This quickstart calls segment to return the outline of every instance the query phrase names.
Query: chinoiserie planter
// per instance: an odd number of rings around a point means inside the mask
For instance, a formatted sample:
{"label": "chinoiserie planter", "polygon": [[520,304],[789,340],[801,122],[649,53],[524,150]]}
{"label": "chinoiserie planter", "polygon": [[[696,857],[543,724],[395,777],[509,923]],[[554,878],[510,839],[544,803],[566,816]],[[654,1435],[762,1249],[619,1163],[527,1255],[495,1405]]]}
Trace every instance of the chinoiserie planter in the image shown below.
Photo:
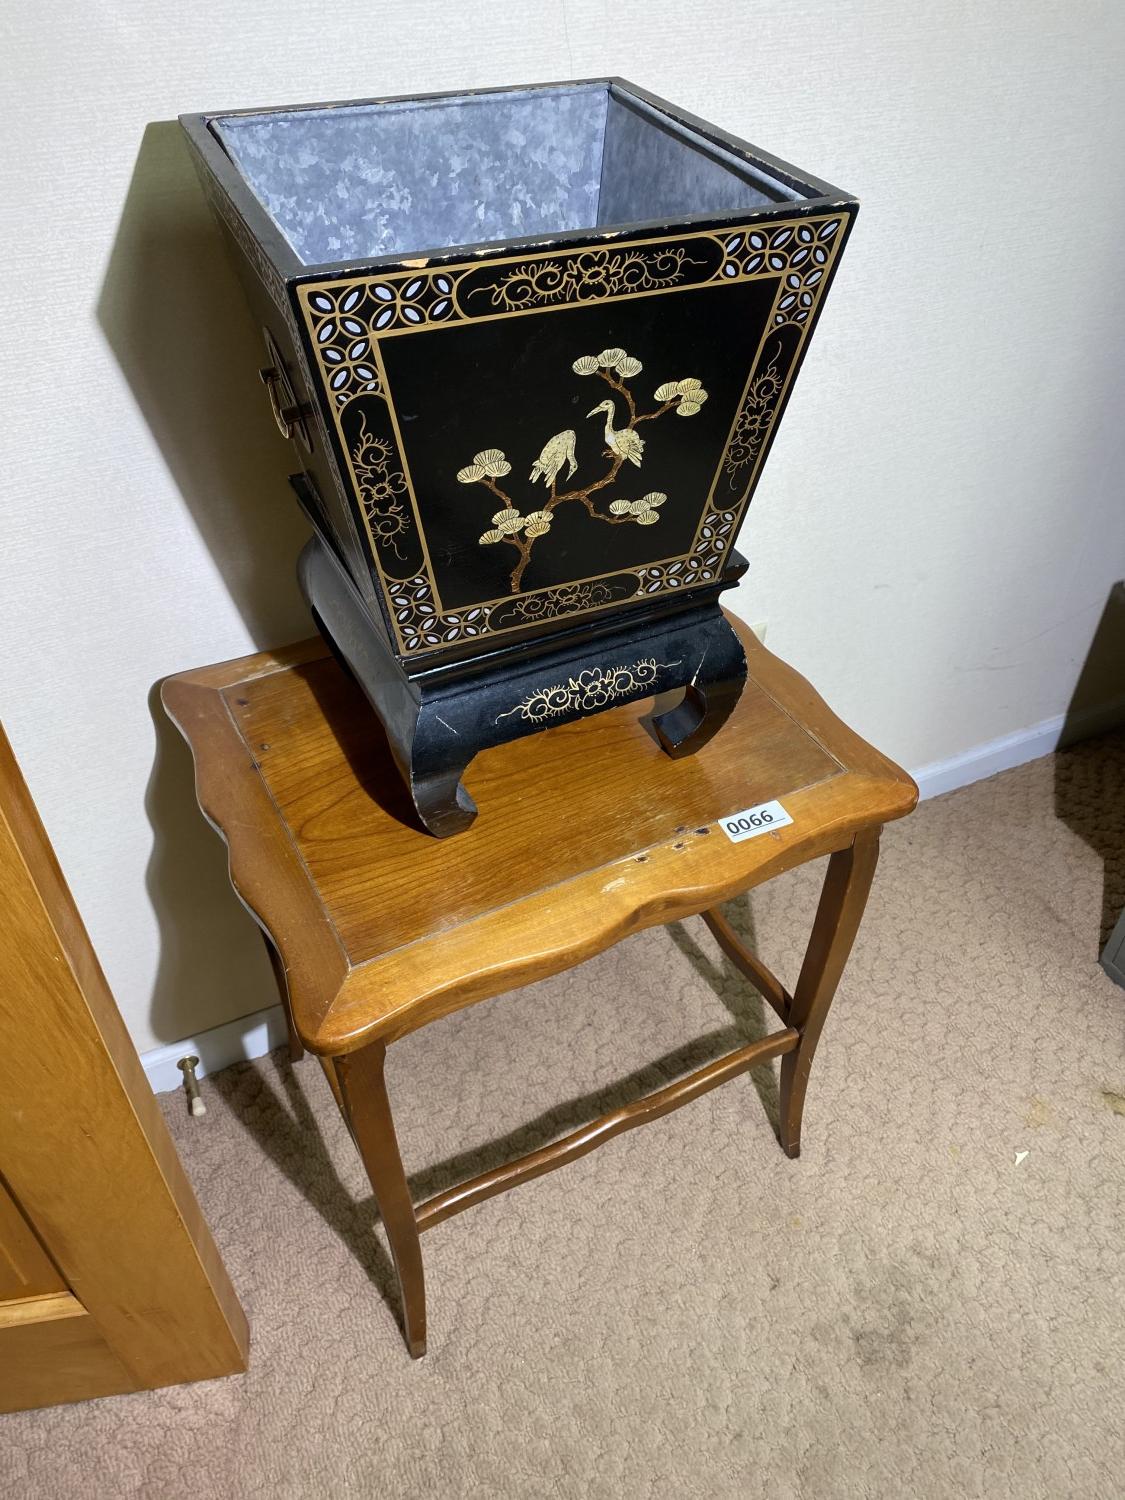
{"label": "chinoiserie planter", "polygon": [[382,720],[424,826],[439,836],[461,830],[476,814],[459,776],[477,749],[654,693],[683,688],[682,701],[652,721],[668,753],[691,753],[722,726],[741,689],[746,663],[717,599],[746,569],[732,546],[856,211],[855,200],[619,79],[477,93],[182,117],[207,191],[232,243],[267,349],[262,376],[280,431],[293,442],[301,469],[291,480],[316,529],[299,571],[315,620],[350,667]]}

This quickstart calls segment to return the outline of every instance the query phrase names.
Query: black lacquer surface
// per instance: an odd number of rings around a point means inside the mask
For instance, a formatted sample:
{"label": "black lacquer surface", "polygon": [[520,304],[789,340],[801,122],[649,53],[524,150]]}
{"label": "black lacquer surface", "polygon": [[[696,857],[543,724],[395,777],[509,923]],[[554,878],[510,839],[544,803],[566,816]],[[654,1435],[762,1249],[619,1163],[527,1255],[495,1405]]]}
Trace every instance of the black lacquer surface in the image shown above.
{"label": "black lacquer surface", "polygon": [[[749,349],[759,342],[776,292],[776,280],[714,286],[663,297],[642,298],[432,330],[385,341],[382,356],[412,485],[419,502],[439,597],[452,609],[509,595],[512,558],[508,547],[478,543],[498,505],[487,490],[458,483],[456,475],[479,449],[499,447],[513,466],[503,488],[528,511],[547,499],[547,486],[528,477],[544,443],[561,430],[575,431],[576,473],[562,488],[575,489],[607,472],[604,413],[589,413],[607,398],[613,402],[615,427],[626,417],[625,401],[597,377],[575,375],[573,360],[619,346],[644,366],[629,382],[640,411],[655,411],[654,391],[662,382],[686,376],[698,377],[710,397],[697,414],[681,418],[674,411],[643,425],[642,464],[625,463],[612,486],[598,496],[602,513],[613,499],[635,501],[655,489],[668,495],[653,526],[599,524],[576,502],[558,508],[549,534],[537,543],[522,582],[528,591],[618,572],[689,553],[744,390]],[[348,427],[357,430],[365,404],[362,396],[348,408]]]}

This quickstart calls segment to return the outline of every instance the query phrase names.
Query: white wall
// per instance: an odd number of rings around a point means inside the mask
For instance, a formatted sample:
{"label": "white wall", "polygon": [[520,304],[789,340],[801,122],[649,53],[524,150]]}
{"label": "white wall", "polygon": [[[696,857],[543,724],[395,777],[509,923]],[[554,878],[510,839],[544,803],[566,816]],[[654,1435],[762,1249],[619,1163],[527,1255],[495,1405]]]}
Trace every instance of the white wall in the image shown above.
{"label": "white wall", "polygon": [[1064,711],[1111,585],[1125,570],[1123,445],[1125,10],[1117,0],[901,4],[901,0],[557,1],[539,6],[358,0],[49,1],[7,8],[3,23],[3,405],[0,711],[138,1046],[144,1049],[271,1003],[270,978],[252,926],[227,891],[222,848],[194,811],[186,753],[153,713],[151,685],[168,673],[309,633],[291,573],[302,532],[284,483],[287,458],[254,387],[256,340],[172,126],[180,111],[620,72],[857,193],[865,205],[741,541],[753,565],[738,605],[856,726],[909,767],[950,755]]}

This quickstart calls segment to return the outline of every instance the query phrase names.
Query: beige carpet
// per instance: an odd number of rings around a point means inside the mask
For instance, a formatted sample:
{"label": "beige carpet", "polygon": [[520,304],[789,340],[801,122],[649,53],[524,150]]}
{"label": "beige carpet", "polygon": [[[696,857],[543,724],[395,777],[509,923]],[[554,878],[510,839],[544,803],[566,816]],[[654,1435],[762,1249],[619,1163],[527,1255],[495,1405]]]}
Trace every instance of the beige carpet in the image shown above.
{"label": "beige carpet", "polygon": [[[193,1123],[170,1095],[166,1113],[252,1322],[252,1370],[244,1378],[0,1419],[0,1492],[9,1497],[431,1496],[654,1497],[1119,1497],[1125,1490],[1125,996],[1095,964],[1111,909],[1125,901],[1125,735],[1043,760],[934,802],[888,832],[870,910],[813,1072],[801,1162],[786,1162],[774,1139],[775,1076],[763,1069],[547,1178],[468,1212],[425,1237],[432,1352],[412,1365],[385,1300],[387,1260],[375,1244],[366,1182],[314,1059],[292,1070],[279,1054],[207,1081],[208,1117]],[[388,1073],[417,1194],[561,1131],[756,1032],[763,1014],[697,920],[638,936],[573,973],[479,1007],[394,1047]],[[820,873],[809,868],[733,908],[767,960],[794,977]]]}

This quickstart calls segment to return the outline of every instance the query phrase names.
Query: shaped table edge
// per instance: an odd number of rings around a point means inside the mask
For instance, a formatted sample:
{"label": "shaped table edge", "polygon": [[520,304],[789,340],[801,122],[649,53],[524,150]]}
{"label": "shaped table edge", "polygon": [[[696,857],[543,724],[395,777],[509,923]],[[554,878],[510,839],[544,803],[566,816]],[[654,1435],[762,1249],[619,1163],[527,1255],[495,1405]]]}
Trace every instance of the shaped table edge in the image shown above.
{"label": "shaped table edge", "polygon": [[[165,679],[159,694],[166,713],[185,739],[192,754],[196,798],[201,811],[226,845],[229,878],[233,891],[280,956],[294,1018],[321,1022],[348,977],[350,965],[343,943],[320,902],[310,874],[287,829],[225,701],[223,689],[271,670],[285,670],[314,658],[316,654],[279,658],[275,653],[266,654]],[[263,669],[224,679],[223,667],[261,662]],[[233,839],[234,831],[253,825],[255,839]]]}

